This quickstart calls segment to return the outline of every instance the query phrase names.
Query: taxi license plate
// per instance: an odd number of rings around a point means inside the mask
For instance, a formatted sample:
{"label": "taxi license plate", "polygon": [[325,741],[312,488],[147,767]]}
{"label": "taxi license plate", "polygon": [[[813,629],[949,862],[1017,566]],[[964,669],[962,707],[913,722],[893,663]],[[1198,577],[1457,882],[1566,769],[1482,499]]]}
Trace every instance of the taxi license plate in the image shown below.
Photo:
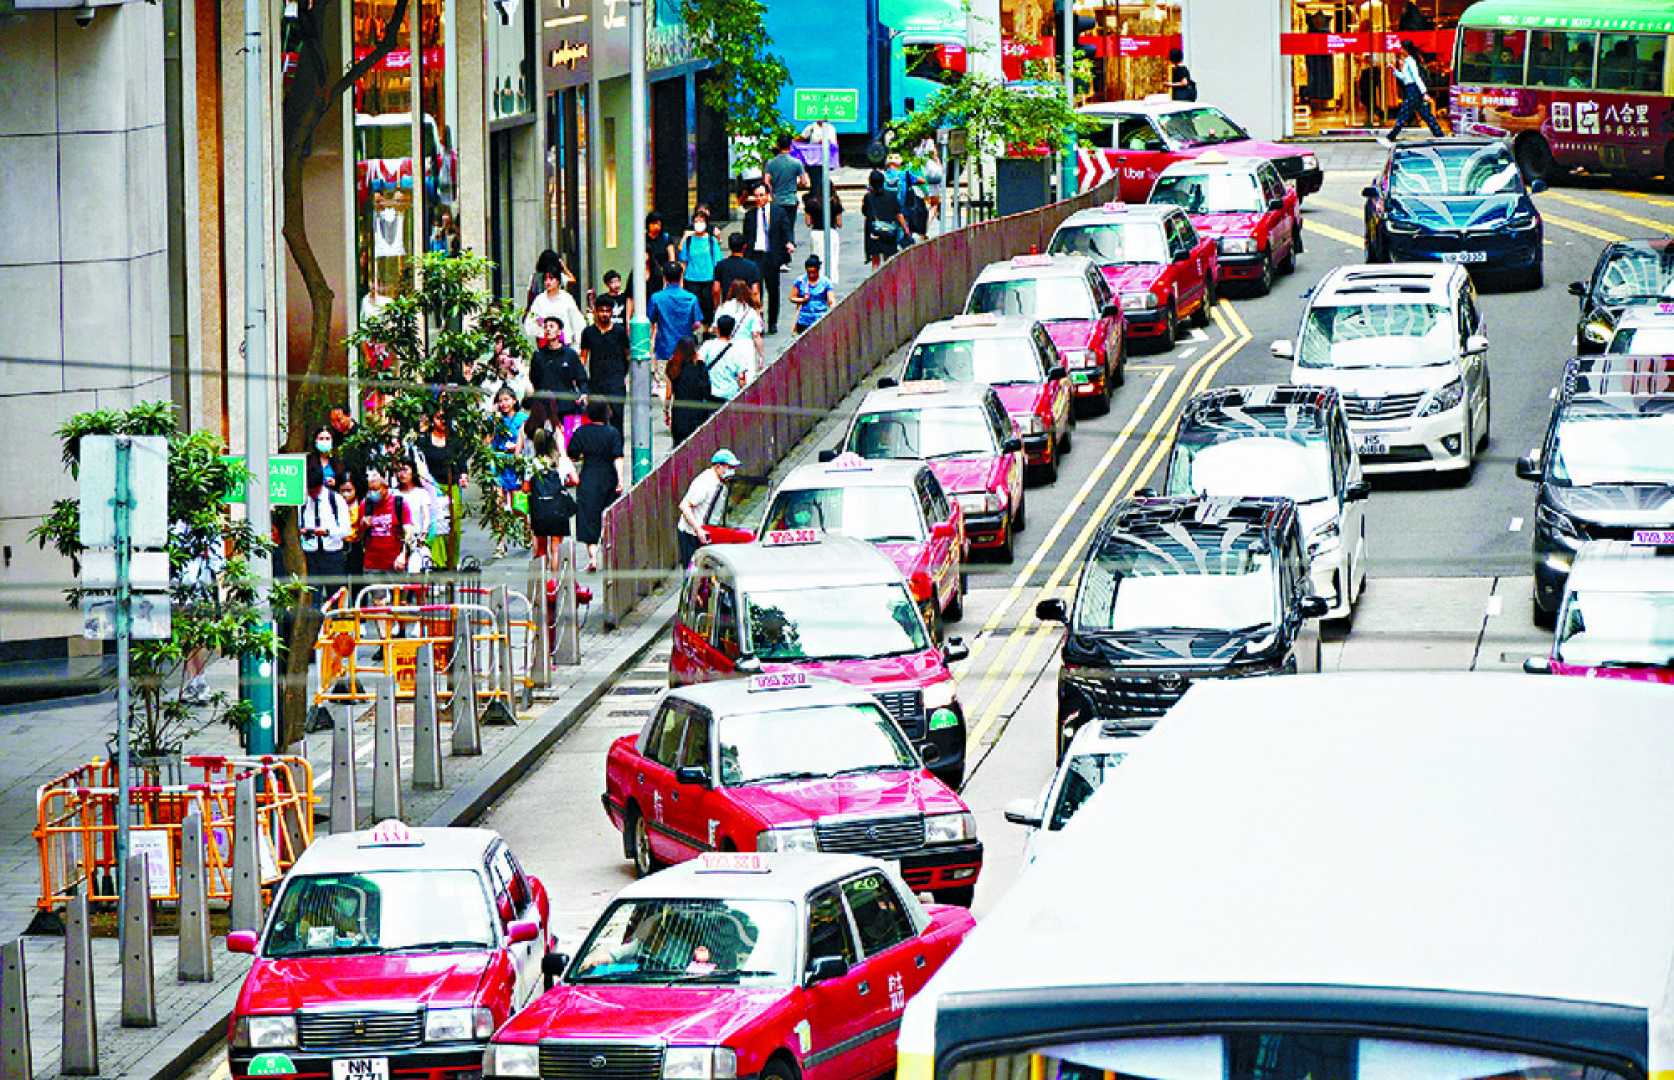
{"label": "taxi license plate", "polygon": [[383,1057],[341,1059],[332,1061],[332,1072],[333,1080],[389,1080],[389,1072],[388,1059]]}
{"label": "taxi license plate", "polygon": [[1445,263],[1479,263],[1486,262],[1487,254],[1483,251],[1459,251],[1442,253],[1441,260]]}
{"label": "taxi license plate", "polygon": [[1372,455],[1382,455],[1388,452],[1387,444],[1382,434],[1366,434],[1357,437],[1356,442],[1358,453]]}

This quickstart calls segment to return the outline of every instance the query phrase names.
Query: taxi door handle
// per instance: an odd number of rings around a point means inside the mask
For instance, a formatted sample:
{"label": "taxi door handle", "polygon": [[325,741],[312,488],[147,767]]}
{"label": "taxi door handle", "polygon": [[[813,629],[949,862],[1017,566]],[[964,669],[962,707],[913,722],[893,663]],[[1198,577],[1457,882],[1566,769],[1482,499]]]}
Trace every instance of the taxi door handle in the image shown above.
{"label": "taxi door handle", "polygon": [[863,981],[857,987],[859,995],[864,996],[869,994],[869,982]]}
{"label": "taxi door handle", "polygon": [[645,782],[645,777],[642,771],[636,774],[636,783],[643,785]]}
{"label": "taxi door handle", "polygon": [[922,969],[926,966],[926,958],[921,954],[914,957],[915,967]]}
{"label": "taxi door handle", "polygon": [[678,802],[680,797],[678,789],[670,791],[671,801]]}

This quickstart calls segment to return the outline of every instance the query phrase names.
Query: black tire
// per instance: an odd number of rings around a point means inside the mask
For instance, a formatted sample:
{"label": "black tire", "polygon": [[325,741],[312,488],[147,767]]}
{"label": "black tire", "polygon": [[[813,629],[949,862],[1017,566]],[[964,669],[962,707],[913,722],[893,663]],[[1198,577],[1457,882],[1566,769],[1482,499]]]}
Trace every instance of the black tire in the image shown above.
{"label": "black tire", "polygon": [[1175,347],[1178,337],[1179,326],[1176,311],[1171,301],[1169,306],[1164,313],[1164,327],[1162,336],[1159,340],[1160,352],[1171,352]]}
{"label": "black tire", "polygon": [[935,902],[967,908],[971,907],[974,901],[975,885],[938,890],[932,894]]}
{"label": "black tire", "polygon": [[1297,267],[1296,260],[1297,250],[1295,237],[1292,242],[1284,259],[1279,263],[1279,270],[1282,275],[1290,275],[1294,273]]}
{"label": "black tire", "polygon": [[1107,415],[1111,408],[1110,402],[1113,392],[1112,381],[1107,370],[1102,391],[1087,401],[1089,415]]}
{"label": "black tire", "polygon": [[1050,458],[1048,463],[1040,467],[1040,474],[1044,482],[1048,484],[1055,483],[1058,477],[1058,459],[1061,449],[1054,435],[1048,435],[1049,442]]}
{"label": "black tire", "polygon": [[1479,452],[1487,450],[1491,436],[1491,409],[1492,405],[1491,394],[1491,380],[1485,380],[1485,386],[1484,390],[1485,400],[1483,430],[1478,434],[1477,448]]}
{"label": "black tire", "polygon": [[1518,138],[1514,145],[1514,157],[1526,182],[1541,180],[1549,183],[1557,169],[1550,146],[1545,138],[1537,133],[1529,132]]}
{"label": "black tire", "polygon": [[1074,431],[1076,426],[1075,411],[1073,407],[1067,410],[1068,416],[1064,432],[1060,439],[1060,454],[1066,454],[1071,451],[1074,437]]}
{"label": "black tire", "polygon": [[1124,338],[1123,344],[1118,347],[1118,353],[1114,384],[1113,388],[1107,381],[1107,392],[1105,396],[1104,411],[1109,412],[1109,399],[1114,393],[1114,388],[1124,386],[1126,374],[1126,351]]}
{"label": "black tire", "polygon": [[1543,260],[1535,265],[1531,270],[1525,271],[1521,278],[1522,287],[1529,290],[1541,290],[1544,286],[1544,265]]}
{"label": "black tire", "polygon": [[1265,296],[1270,293],[1274,278],[1274,268],[1271,257],[1271,251],[1264,255],[1261,275],[1256,281],[1254,285],[1256,296]]}
{"label": "black tire", "polygon": [[760,1073],[760,1080],[800,1080],[800,1076],[794,1065],[787,1062],[782,1058],[776,1057],[769,1060]]}
{"label": "black tire", "polygon": [[1012,531],[1019,534],[1027,529],[1027,511],[1026,496],[1019,496],[1012,524]]}
{"label": "black tire", "polygon": [[1215,279],[1211,278],[1206,282],[1204,298],[1193,315],[1192,320],[1193,325],[1202,328],[1209,327],[1211,320],[1211,311],[1217,299],[1217,284]]}
{"label": "black tire", "polygon": [[1299,255],[1305,253],[1305,245],[1303,237],[1303,230],[1300,218],[1298,218],[1294,231],[1293,244],[1293,255]]}
{"label": "black tire", "polygon": [[635,868],[636,876],[645,877],[659,869],[661,865],[650,849],[648,842],[648,830],[643,816],[635,805],[631,805],[628,811],[624,829],[629,857]]}
{"label": "black tire", "polygon": [[999,561],[1006,564],[1014,563],[1015,559],[1015,537],[1016,527],[1014,523],[1007,528],[1004,542],[997,550],[996,554]]}
{"label": "black tire", "polygon": [[1533,606],[1533,622],[1536,627],[1545,630],[1555,630],[1557,612],[1555,608],[1550,610],[1543,609],[1537,599]]}
{"label": "black tire", "polygon": [[1674,142],[1670,142],[1665,150],[1664,161],[1663,191],[1674,193]]}
{"label": "black tire", "polygon": [[961,572],[959,585],[952,600],[947,605],[942,614],[943,623],[952,623],[960,621],[964,616],[963,605],[965,586],[965,575]]}

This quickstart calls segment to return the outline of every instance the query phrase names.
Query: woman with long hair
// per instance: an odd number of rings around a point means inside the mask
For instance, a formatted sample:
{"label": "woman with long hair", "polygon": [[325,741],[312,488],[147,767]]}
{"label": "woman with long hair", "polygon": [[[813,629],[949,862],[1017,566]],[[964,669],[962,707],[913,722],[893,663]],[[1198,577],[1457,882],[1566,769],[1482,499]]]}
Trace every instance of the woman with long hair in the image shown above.
{"label": "woman with long hair", "polygon": [[670,427],[673,444],[677,447],[708,418],[710,397],[710,382],[708,372],[697,357],[697,343],[692,336],[680,339],[666,366],[668,403],[665,407],[665,419]]}
{"label": "woman with long hair", "polygon": [[315,432],[312,442],[312,448],[307,456],[305,464],[307,469],[319,469],[323,486],[332,490],[336,490],[346,474],[342,458],[337,452],[335,431],[328,425],[323,425]]}
{"label": "woman with long hair", "polygon": [[[522,452],[524,427],[529,417],[527,413],[520,411],[516,393],[509,386],[501,386],[494,395],[495,420],[488,436],[489,447],[501,455],[514,455]],[[521,478],[515,465],[506,464],[499,469],[497,478],[499,503],[502,510],[509,511],[514,509],[514,494],[521,490]],[[496,544],[495,558],[506,555],[506,545],[503,539]]]}
{"label": "woman with long hair", "polygon": [[577,507],[574,533],[576,541],[588,546],[587,571],[597,570],[598,547],[602,534],[602,518],[605,510],[622,492],[626,486],[623,465],[624,443],[622,433],[610,423],[610,411],[607,403],[595,400],[587,406],[585,421],[570,438],[569,453],[579,465],[579,483],[576,497]]}
{"label": "woman with long hair", "polygon": [[717,322],[722,315],[730,315],[734,321],[734,339],[741,343],[748,342],[756,357],[751,379],[758,376],[765,367],[764,320],[761,310],[756,302],[754,290],[750,282],[740,279],[733,282],[728,298],[716,312]]}

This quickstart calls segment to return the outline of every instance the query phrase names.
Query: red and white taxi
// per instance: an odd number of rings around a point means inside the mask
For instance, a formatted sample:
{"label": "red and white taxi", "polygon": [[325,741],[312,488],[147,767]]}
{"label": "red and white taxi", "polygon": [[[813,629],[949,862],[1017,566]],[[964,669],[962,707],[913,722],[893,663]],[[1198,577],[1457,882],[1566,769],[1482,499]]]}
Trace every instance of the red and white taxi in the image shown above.
{"label": "red and white taxi", "polygon": [[1078,188],[1084,194],[1115,175],[1121,201],[1144,202],[1159,175],[1172,163],[1213,150],[1226,156],[1253,157],[1270,161],[1283,179],[1293,184],[1302,198],[1319,190],[1324,179],[1316,155],[1300,148],[1256,140],[1214,105],[1167,100],[1106,102],[1086,105],[1078,110],[1081,115],[1101,122],[1096,131],[1081,143],[1078,150]]}
{"label": "red and white taxi", "polygon": [[[938,381],[986,384],[994,388],[1023,438],[1027,464],[1039,471],[1048,482],[1056,480],[1059,458],[1071,448],[1075,419],[1067,370],[1059,361],[1057,349],[1042,324],[1035,319],[978,314],[930,323],[919,332],[904,363],[898,382]],[[1090,395],[1098,388],[1084,369],[1076,389]],[[898,385],[897,380],[886,380],[880,386]]]}
{"label": "red and white taxi", "polygon": [[1092,262],[1083,258],[1031,254],[988,265],[979,275],[967,299],[964,313],[1028,318],[1043,324],[1068,373],[1077,400],[1085,400],[1096,414],[1108,412],[1110,395],[1125,381],[1125,344],[1122,312],[1103,276]]}
{"label": "red and white taxi", "polygon": [[1023,441],[995,391],[986,385],[937,382],[913,382],[869,392],[860,406],[838,451],[821,451],[822,460],[833,460],[841,450],[869,460],[914,459],[925,461],[963,512],[964,535],[972,550],[993,550],[1007,563],[1015,557],[1015,536],[1026,524]]}
{"label": "red and white taxi", "polygon": [[969,906],[983,861],[973,816],[961,798],[928,770],[889,714],[872,697],[859,689],[794,670],[670,690],[640,733],[619,738],[607,752],[603,803],[611,822],[623,833],[624,853],[643,877],[660,864],[677,863],[715,850],[831,852],[898,860],[903,878],[915,891],[932,893],[939,901]]}
{"label": "red and white taxi", "polygon": [[1633,541],[1587,541],[1576,552],[1567,578],[1550,655],[1525,661],[1525,671],[1572,676],[1622,679],[1674,685],[1674,529],[1636,529]]}
{"label": "red and white taxi", "polygon": [[1218,282],[1222,285],[1233,281],[1253,284],[1258,296],[1267,294],[1277,273],[1293,273],[1302,245],[1302,221],[1297,193],[1282,182],[1272,164],[1259,158],[1229,158],[1211,151],[1196,158],[1175,163],[1163,171],[1151,193],[1150,202],[1183,208],[1200,235],[1213,240],[1218,246]]}
{"label": "red and white taxi", "polygon": [[498,833],[472,828],[413,828],[388,820],[371,830],[320,837],[304,851],[281,885],[262,932],[234,931],[227,938],[228,951],[255,956],[231,1013],[228,1037],[229,1070],[234,1078],[279,1075],[327,1078],[453,1080],[476,1070],[490,1034],[542,991],[542,961],[549,944],[549,898],[539,880],[525,873]]}
{"label": "red and white taxi", "polygon": [[713,853],[642,879],[622,890],[601,915],[558,985],[497,1032],[482,1059],[482,1075],[493,1080],[599,1076],[614,1080],[864,1080],[893,1071],[901,1012],[975,925],[969,912],[959,907],[920,904],[896,874],[882,862],[850,855]]}
{"label": "red and white taxi", "polygon": [[846,453],[834,461],[798,466],[787,475],[769,500],[760,535],[807,528],[866,541],[890,557],[905,578],[914,597],[924,603],[926,620],[934,629],[939,621],[957,622],[962,616],[966,546],[960,504],[948,497],[927,464],[917,461],[871,461]]}
{"label": "red and white taxi", "polygon": [[1182,320],[1188,317],[1199,326],[1208,325],[1218,271],[1216,241],[1199,235],[1186,213],[1178,207],[1143,204],[1111,203],[1074,213],[1055,230],[1047,250],[1056,254],[1084,256],[1096,263],[1109,288],[1118,295],[1127,338],[1153,340],[1165,351],[1174,347]]}
{"label": "red and white taxi", "polygon": [[945,783],[957,788],[963,777],[967,727],[949,666],[970,654],[960,637],[948,636],[939,648],[895,563],[869,543],[808,528],[768,533],[760,544],[708,546],[698,550],[687,572],[675,620],[670,662],[670,684],[680,685],[761,673],[797,672],[828,677],[864,689],[881,704],[918,748],[921,758]]}

